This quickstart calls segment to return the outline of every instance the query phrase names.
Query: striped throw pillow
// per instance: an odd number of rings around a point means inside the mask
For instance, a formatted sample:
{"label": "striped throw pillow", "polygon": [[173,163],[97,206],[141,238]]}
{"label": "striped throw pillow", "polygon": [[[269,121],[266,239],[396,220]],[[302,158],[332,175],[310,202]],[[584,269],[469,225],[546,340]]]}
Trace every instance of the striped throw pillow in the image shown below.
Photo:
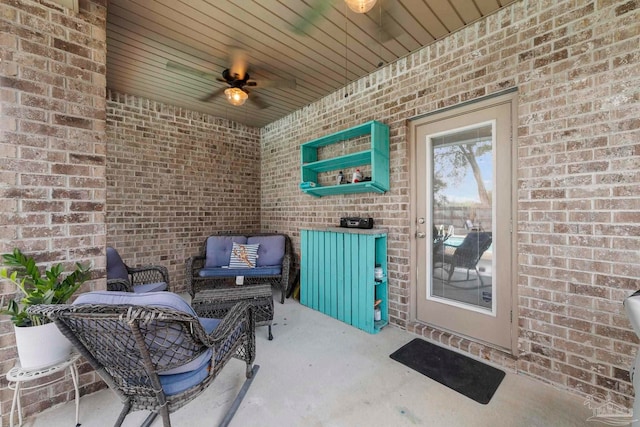
{"label": "striped throw pillow", "polygon": [[233,242],[233,245],[230,258],[229,268],[254,268],[256,264],[257,255],[259,244],[240,244]]}

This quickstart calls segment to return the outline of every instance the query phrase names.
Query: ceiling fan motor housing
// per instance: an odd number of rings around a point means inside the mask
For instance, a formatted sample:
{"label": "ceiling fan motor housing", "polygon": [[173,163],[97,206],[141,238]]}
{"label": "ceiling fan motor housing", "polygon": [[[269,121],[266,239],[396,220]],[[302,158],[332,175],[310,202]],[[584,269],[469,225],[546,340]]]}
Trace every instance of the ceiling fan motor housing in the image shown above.
{"label": "ceiling fan motor housing", "polygon": [[241,88],[246,85],[250,77],[249,73],[245,73],[244,78],[240,79],[238,74],[231,75],[230,69],[226,69],[222,72],[222,76],[227,83],[232,87]]}

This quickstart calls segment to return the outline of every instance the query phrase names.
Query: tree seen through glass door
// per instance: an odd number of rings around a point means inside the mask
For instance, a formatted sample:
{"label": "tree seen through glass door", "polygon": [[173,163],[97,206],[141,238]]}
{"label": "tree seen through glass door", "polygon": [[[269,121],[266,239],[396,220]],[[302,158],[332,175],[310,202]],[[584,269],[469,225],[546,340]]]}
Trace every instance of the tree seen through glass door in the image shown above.
{"label": "tree seen through glass door", "polygon": [[433,249],[432,276],[430,296],[448,299],[457,302],[491,310],[493,293],[492,266],[492,230],[493,148],[492,123],[486,123],[471,128],[431,137],[432,180],[432,201]]}

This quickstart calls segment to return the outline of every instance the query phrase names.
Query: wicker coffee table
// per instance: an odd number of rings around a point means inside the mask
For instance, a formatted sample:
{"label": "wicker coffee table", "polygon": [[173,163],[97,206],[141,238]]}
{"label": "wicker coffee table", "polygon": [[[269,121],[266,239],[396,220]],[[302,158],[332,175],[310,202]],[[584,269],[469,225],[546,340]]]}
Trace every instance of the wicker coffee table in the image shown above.
{"label": "wicker coffee table", "polygon": [[204,290],[197,292],[191,304],[199,317],[218,318],[223,318],[230,308],[234,306],[237,302],[246,301],[251,302],[255,309],[256,326],[268,325],[268,339],[272,341],[273,337],[271,327],[274,311],[273,299],[271,285],[240,285]]}

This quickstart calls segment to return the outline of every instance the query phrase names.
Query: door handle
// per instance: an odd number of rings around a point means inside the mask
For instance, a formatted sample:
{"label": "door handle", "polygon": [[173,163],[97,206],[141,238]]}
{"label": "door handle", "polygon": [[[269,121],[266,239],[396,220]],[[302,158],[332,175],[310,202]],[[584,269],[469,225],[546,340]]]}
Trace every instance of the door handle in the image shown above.
{"label": "door handle", "polygon": [[417,232],[416,235],[417,238],[424,238],[426,237],[426,233],[424,232]]}

